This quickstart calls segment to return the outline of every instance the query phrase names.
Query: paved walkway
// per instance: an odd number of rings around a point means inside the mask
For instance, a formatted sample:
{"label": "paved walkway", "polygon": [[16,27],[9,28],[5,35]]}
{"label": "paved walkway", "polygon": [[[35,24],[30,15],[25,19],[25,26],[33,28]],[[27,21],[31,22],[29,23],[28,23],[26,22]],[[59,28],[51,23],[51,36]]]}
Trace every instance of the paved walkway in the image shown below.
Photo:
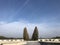
{"label": "paved walkway", "polygon": [[40,43],[38,42],[33,42],[35,41],[31,42],[27,42],[27,45],[40,45]]}

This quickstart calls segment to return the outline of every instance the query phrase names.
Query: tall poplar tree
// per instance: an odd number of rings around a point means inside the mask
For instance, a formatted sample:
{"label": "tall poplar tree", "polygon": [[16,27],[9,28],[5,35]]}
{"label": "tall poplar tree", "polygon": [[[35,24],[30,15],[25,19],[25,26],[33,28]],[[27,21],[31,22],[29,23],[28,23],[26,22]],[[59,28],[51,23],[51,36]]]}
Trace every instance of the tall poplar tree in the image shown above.
{"label": "tall poplar tree", "polygon": [[24,29],[23,36],[24,41],[25,40],[29,40],[29,35],[28,34],[26,26]]}

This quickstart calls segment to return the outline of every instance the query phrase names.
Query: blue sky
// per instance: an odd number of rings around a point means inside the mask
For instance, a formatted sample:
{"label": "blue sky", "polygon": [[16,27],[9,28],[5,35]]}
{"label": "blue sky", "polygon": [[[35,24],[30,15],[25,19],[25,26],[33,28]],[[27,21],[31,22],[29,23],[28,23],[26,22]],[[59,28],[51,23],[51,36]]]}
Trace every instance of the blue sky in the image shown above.
{"label": "blue sky", "polygon": [[55,37],[56,36],[60,36],[60,30],[59,32],[60,28],[60,0],[0,0],[0,31],[1,29],[0,33],[2,33],[0,35],[11,37],[22,37],[22,33],[20,32],[23,32],[23,28],[26,26],[28,29],[29,34],[31,34],[31,31],[35,28],[33,27],[37,26],[39,31],[39,35],[41,35],[41,37],[53,37],[53,33]]}

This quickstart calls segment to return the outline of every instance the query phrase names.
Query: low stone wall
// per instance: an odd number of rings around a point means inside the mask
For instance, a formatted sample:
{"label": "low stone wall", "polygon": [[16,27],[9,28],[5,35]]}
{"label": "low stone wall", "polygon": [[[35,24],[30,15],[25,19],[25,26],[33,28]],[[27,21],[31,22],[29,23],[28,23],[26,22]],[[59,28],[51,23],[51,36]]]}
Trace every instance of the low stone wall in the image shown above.
{"label": "low stone wall", "polygon": [[38,39],[38,41],[43,42],[59,42],[60,44],[60,39]]}
{"label": "low stone wall", "polygon": [[10,40],[5,39],[4,40],[0,40],[0,45],[20,45],[27,44],[27,42],[22,39],[16,39],[18,40],[14,39],[8,39]]}
{"label": "low stone wall", "polygon": [[6,40],[8,39],[1,40],[0,38],[0,45],[20,45],[27,44],[27,42],[29,43],[30,42],[34,43],[35,42],[44,42],[47,43],[45,42],[50,43],[60,43],[60,39],[38,39],[37,41],[25,41],[22,39],[10,39]]}

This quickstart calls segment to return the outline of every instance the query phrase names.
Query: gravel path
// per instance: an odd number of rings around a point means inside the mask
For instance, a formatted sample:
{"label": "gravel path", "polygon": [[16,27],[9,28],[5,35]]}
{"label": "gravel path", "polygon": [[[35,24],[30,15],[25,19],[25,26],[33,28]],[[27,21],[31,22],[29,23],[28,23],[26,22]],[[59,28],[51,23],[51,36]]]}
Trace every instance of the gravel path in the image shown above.
{"label": "gravel path", "polygon": [[40,43],[38,42],[27,42],[27,45],[40,45]]}

